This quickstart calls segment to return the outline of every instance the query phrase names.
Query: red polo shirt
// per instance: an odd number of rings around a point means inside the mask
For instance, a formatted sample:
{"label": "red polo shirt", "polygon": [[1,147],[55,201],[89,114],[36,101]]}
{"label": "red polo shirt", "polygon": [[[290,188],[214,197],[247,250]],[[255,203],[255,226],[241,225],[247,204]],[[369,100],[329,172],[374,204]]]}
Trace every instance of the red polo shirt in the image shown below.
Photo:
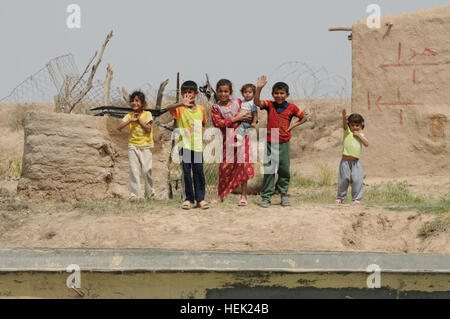
{"label": "red polo shirt", "polygon": [[304,118],[304,114],[296,105],[288,103],[287,101],[280,105],[272,101],[268,100],[264,100],[262,103],[261,109],[265,109],[268,113],[267,134],[267,141],[271,143],[271,130],[275,128],[279,128],[279,143],[283,143],[288,142],[291,138],[291,132],[287,132],[287,130],[293,117],[295,116],[300,119]]}

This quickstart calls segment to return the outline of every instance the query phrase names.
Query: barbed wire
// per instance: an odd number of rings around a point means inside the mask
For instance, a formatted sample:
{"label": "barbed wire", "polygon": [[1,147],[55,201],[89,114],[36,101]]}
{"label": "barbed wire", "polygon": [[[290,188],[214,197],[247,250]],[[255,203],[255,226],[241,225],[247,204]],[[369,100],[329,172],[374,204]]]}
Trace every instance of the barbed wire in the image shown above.
{"label": "barbed wire", "polygon": [[[50,102],[54,102],[54,97],[58,95],[59,101],[79,95],[87,86],[87,80],[79,79],[80,75],[76,66],[75,60],[72,53],[52,59],[41,69],[27,78],[13,89],[10,95],[0,100],[0,102],[27,103],[35,102],[39,99]],[[288,83],[291,89],[291,99],[309,99],[338,98],[342,99],[350,97],[347,81],[343,77],[328,71],[325,67],[313,68],[303,62],[291,61],[282,64],[269,75],[269,82],[284,81]],[[93,80],[92,87],[77,106],[73,113],[89,114],[90,108],[104,105],[104,80]],[[216,196],[218,179],[218,164],[204,164],[204,170],[206,181],[206,191],[209,196]],[[182,195],[181,166],[173,162],[169,162],[169,180],[174,198]],[[135,88],[128,88],[130,93],[138,89],[145,94],[150,108],[154,108],[158,90],[148,83],[143,85]],[[117,106],[127,106],[129,102],[124,100],[122,89],[111,84],[109,104]],[[196,102],[204,107],[207,115],[207,127],[213,126],[210,111],[212,104],[203,94],[199,94]],[[166,90],[162,104],[164,106],[174,102],[177,94],[176,89]],[[199,86],[204,85],[206,80],[196,82]],[[181,76],[180,85],[185,80]],[[72,89],[73,85],[79,81],[79,83]]]}
{"label": "barbed wire", "polygon": [[44,67],[28,77],[14,88],[9,95],[1,99],[0,102],[22,103],[45,102],[54,102],[54,96],[58,94],[66,76],[77,77],[79,73],[74,58],[72,54],[67,54],[50,60]]}
{"label": "barbed wire", "polygon": [[314,68],[305,63],[297,61],[290,61],[282,64],[273,71],[269,76],[269,81],[274,78],[274,83],[280,81],[284,81],[290,86],[291,98],[298,99],[312,99],[339,98],[341,99],[350,97],[350,91],[349,86],[345,78],[335,73],[328,71],[327,68],[323,67]]}

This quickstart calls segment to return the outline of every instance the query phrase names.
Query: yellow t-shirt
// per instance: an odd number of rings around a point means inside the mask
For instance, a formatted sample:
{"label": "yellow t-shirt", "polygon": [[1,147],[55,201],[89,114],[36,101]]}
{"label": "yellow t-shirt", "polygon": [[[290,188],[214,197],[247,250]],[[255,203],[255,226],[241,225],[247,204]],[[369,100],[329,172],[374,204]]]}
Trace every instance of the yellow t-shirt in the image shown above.
{"label": "yellow t-shirt", "polygon": [[202,141],[203,137],[202,133],[203,125],[207,123],[206,115],[204,107],[200,105],[196,105],[196,109],[192,110],[191,108],[183,107],[179,107],[172,111],[171,113],[177,121],[177,124],[180,131],[180,138],[182,142],[182,147],[196,152],[203,152],[203,145]]}
{"label": "yellow t-shirt", "polygon": [[[144,147],[153,147],[153,129],[147,133],[138,122],[132,122],[129,124],[130,132],[130,136],[128,144],[130,145]],[[154,120],[153,119],[151,112],[147,111],[143,111],[139,118],[146,124]],[[121,121],[125,122],[131,119],[134,113],[132,112],[126,115]]]}
{"label": "yellow t-shirt", "polygon": [[[351,132],[350,128],[348,128],[344,131],[343,148],[343,155],[350,156],[356,158],[360,158],[361,151],[362,147],[362,143],[359,139],[354,137],[353,133]],[[361,136],[364,136],[364,133],[360,133]]]}

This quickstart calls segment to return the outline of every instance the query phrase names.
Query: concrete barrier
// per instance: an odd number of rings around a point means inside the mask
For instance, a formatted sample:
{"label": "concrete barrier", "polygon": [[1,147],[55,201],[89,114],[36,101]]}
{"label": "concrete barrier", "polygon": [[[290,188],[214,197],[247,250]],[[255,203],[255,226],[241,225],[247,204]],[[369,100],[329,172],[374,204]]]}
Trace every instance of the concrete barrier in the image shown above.
{"label": "concrete barrier", "polygon": [[[292,252],[214,252],[149,250],[131,249],[122,250],[88,249],[0,249],[0,297],[65,298],[339,298],[450,298],[450,255],[418,254],[347,253],[325,252],[304,253]],[[66,272],[69,265],[77,265],[79,269],[80,289],[67,288],[67,278],[78,274]],[[380,288],[370,288],[378,284]]]}

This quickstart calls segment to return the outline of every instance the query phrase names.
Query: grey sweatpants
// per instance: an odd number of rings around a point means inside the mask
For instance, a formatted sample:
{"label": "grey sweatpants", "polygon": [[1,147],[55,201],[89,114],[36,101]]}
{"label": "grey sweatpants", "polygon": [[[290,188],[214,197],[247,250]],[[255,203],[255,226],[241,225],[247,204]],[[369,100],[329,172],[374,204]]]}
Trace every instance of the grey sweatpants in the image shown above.
{"label": "grey sweatpants", "polygon": [[140,187],[140,175],[142,174],[144,180],[145,188],[145,196],[150,196],[156,193],[153,187],[152,168],[152,153],[150,148],[139,148],[129,145],[128,150],[129,159],[130,187],[130,196],[134,195],[137,196],[139,195]]}
{"label": "grey sweatpants", "polygon": [[351,161],[342,159],[340,163],[339,170],[338,187],[338,191],[337,198],[343,200],[346,198],[349,185],[351,183],[352,191],[352,200],[361,200],[363,191],[363,171],[362,166],[359,160],[355,161]]}

